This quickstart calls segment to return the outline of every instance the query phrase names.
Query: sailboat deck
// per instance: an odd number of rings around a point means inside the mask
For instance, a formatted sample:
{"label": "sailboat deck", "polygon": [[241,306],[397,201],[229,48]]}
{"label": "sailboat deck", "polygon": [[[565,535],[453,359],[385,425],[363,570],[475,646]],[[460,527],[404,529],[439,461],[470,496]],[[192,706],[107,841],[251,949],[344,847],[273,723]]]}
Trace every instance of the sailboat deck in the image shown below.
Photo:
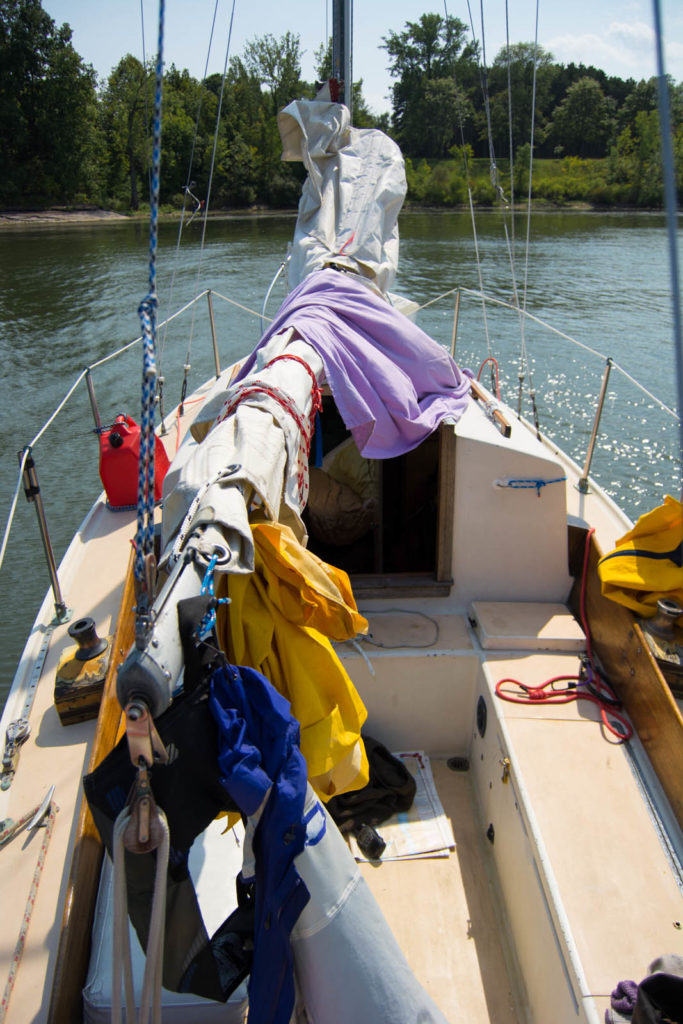
{"label": "sailboat deck", "polygon": [[[654,825],[632,750],[602,729],[599,709],[588,703],[525,706],[504,702],[494,695],[496,681],[510,677],[538,686],[551,677],[578,673],[577,653],[547,650],[482,650],[474,638],[471,646],[438,658],[435,651],[415,653],[411,661],[412,694],[418,679],[420,698],[449,676],[452,687],[443,697],[440,735],[451,728],[453,754],[469,756],[470,772],[454,774],[434,748],[431,761],[439,796],[455,831],[456,847],[449,858],[364,865],[363,871],[416,975],[451,1022],[527,1020],[525,1007],[533,1007],[531,1020],[598,1022],[610,1004],[610,994],[621,979],[646,977],[650,962],[667,951],[683,954],[683,900],[676,852]],[[397,656],[384,653],[373,656],[372,705],[395,705]],[[482,737],[474,708],[481,700],[486,704],[488,724]],[[469,696],[472,655],[478,663],[476,696]],[[442,630],[442,638],[464,633],[462,616],[460,626]],[[359,664],[349,659],[352,675],[366,677]],[[381,721],[374,719],[371,730],[380,738]],[[397,728],[390,711],[386,720],[391,733]],[[462,749],[462,734],[468,735],[471,747]],[[520,605],[510,604],[510,615],[518,616]],[[676,836],[674,820],[665,822]]]}
{"label": "sailboat deck", "polygon": [[450,1022],[488,1022],[492,1024],[515,1024],[519,1020],[509,980],[501,930],[495,912],[482,849],[482,833],[474,808],[470,781],[467,774],[450,771],[444,760],[432,759],[431,766],[440,799],[453,828],[456,845],[447,858],[431,858],[361,865],[361,870],[411,965],[415,974]]}
{"label": "sailboat deck", "polygon": [[[563,958],[575,957],[581,969],[573,992],[578,1003],[590,995],[602,1018],[610,1003],[610,994],[620,980],[645,978],[650,962],[667,951],[683,954],[683,898],[676,852],[653,822],[653,810],[643,790],[654,781],[641,778],[631,744],[619,744],[602,726],[598,707],[582,701],[564,705],[525,706],[499,702],[500,728],[512,764],[509,784],[522,811],[538,871],[542,874],[548,903],[554,904],[554,930],[568,929]],[[500,678],[513,677],[537,686],[553,676],[576,673],[576,658],[567,655],[502,653],[487,659],[485,671],[492,687]],[[498,871],[510,874],[510,887],[514,888],[514,865],[503,866],[498,856]],[[678,830],[672,817],[667,823],[674,839]]]}

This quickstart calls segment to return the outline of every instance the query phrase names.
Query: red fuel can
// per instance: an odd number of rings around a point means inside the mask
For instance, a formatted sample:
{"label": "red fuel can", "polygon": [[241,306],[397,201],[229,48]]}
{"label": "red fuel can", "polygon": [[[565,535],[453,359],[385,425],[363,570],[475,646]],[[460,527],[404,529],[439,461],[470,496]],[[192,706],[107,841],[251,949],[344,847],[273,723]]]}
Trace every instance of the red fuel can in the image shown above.
{"label": "red fuel can", "polygon": [[[99,472],[109,504],[113,508],[136,506],[138,498],[139,459],[140,445],[140,427],[132,418],[120,413],[116,418],[112,426],[102,430],[99,436],[100,450]],[[155,480],[154,493],[155,501],[160,501],[163,481],[170,464],[161,440],[155,436]]]}

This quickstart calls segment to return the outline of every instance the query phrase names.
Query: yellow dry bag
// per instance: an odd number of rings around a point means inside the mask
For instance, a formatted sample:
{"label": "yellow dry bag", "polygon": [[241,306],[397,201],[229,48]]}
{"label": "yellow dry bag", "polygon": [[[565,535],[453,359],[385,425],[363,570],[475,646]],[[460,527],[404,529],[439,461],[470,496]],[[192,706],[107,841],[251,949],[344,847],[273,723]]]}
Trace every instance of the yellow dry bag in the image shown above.
{"label": "yellow dry bag", "polygon": [[598,565],[603,595],[631,609],[643,617],[652,617],[656,612],[658,599],[669,599],[683,606],[683,508],[681,502],[667,495],[664,504],[641,516],[631,531],[617,541],[615,549],[601,558]]}

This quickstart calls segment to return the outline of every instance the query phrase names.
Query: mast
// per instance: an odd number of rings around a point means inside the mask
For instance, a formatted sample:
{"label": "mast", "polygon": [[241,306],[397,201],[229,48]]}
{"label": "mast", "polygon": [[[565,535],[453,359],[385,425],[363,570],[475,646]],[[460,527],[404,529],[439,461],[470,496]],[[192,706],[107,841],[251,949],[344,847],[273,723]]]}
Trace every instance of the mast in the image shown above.
{"label": "mast", "polygon": [[653,0],[654,24],[657,62],[660,126],[665,207],[667,218],[673,323],[679,426],[679,469],[682,478],[679,484],[683,501],[683,324],[681,315],[677,237],[678,216],[675,177],[675,167],[672,145],[672,133],[669,102],[668,81],[664,66],[663,27],[659,0]]}
{"label": "mast", "polygon": [[332,77],[340,84],[340,101],[346,105],[350,112],[353,121],[352,96],[352,86],[353,82],[352,67],[353,23],[353,5],[352,0],[333,0]]}

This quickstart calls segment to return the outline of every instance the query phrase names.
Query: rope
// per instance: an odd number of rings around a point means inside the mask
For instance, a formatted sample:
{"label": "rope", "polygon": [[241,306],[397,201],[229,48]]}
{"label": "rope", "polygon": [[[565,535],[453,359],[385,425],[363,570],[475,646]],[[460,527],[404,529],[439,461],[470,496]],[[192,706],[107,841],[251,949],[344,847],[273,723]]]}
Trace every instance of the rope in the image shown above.
{"label": "rope", "polygon": [[492,368],[492,376],[494,381],[496,398],[500,401],[499,372],[499,366],[497,361],[494,357],[490,356],[481,363],[477,375],[477,380],[481,380],[481,374],[485,365],[490,362]]}
{"label": "rope", "polygon": [[567,482],[566,476],[551,479],[535,478],[527,478],[509,479],[505,480],[499,479],[494,482],[495,486],[499,488],[526,489],[536,489],[539,498],[541,495],[541,488],[550,484]]}
{"label": "rope", "polygon": [[[43,828],[44,832],[32,881],[18,937],[12,957],[9,974],[0,1003],[0,1024],[5,1021],[9,1003],[23,955],[29,926],[45,864],[47,851],[53,831],[57,809],[55,803],[51,801]],[[12,834],[2,841],[7,841],[27,823],[35,814],[39,808],[36,808],[9,829],[4,830]]]}
{"label": "rope", "polygon": [[122,1024],[121,989],[122,973],[125,996],[127,1024],[147,1024],[151,1011],[153,1024],[161,1024],[161,991],[164,929],[166,902],[166,881],[170,843],[169,829],[165,814],[157,808],[159,822],[162,832],[161,842],[156,851],[156,868],[139,1015],[136,1011],[132,972],[125,865],[124,833],[130,819],[130,808],[127,804],[118,816],[114,826],[113,849],[113,895],[114,907],[111,1023]]}
{"label": "rope", "polygon": [[307,480],[308,460],[315,427],[315,414],[322,409],[322,396],[314,373],[304,360],[295,355],[285,354],[274,358],[264,369],[279,359],[289,359],[298,362],[307,369],[313,380],[311,395],[311,410],[307,427],[303,415],[289,395],[274,385],[258,379],[246,380],[235,388],[234,394],[216,419],[217,424],[228,418],[237,408],[240,403],[263,393],[282,407],[294,421],[298,429],[300,437],[299,452],[297,463],[297,482],[301,507],[305,506],[308,485]]}
{"label": "rope", "polygon": [[[585,699],[599,707],[602,721],[605,728],[616,737],[619,743],[625,742],[634,734],[629,721],[616,710],[617,700],[607,682],[597,674],[587,676],[559,676],[553,677],[537,687],[530,686],[511,678],[502,679],[496,685],[495,691],[497,696],[508,702],[522,704],[566,704]],[[522,695],[516,696],[511,692],[502,689],[506,684],[518,687]],[[569,686],[556,690],[555,683],[568,682]],[[621,728],[611,722],[610,718],[616,720]]]}
{"label": "rope", "polygon": [[279,278],[286,267],[291,257],[291,251],[288,251],[277,270],[269,286],[263,301],[261,316],[261,328],[264,332],[267,319],[265,313],[271,294]]}
{"label": "rope", "polygon": [[214,632],[216,624],[216,606],[230,604],[229,598],[215,599],[215,588],[214,571],[219,557],[214,552],[207,566],[200,591],[201,596],[209,596],[212,600],[209,608],[202,618],[195,631],[195,637],[198,642],[203,642]]}
{"label": "rope", "polygon": [[275,357],[266,364],[264,368],[265,369],[279,361],[289,360],[297,363],[305,369],[311,379],[312,383],[311,397],[312,403],[312,410],[310,416],[312,422],[316,412],[322,411],[322,393],[316,376],[311,367],[303,358],[291,353],[284,353]]}
{"label": "rope", "polygon": [[159,192],[161,149],[161,114],[163,79],[163,56],[164,0],[160,0],[153,135],[153,148],[150,204],[149,291],[139,306],[143,343],[143,366],[141,423],[136,546],[134,574],[139,586],[137,605],[137,620],[141,620],[148,612],[152,596],[145,585],[145,560],[154,551],[154,515],[155,443],[154,420],[156,383],[158,374],[156,359],[156,315],[158,304],[156,289],[156,265],[158,233]]}
{"label": "rope", "polygon": [[[527,705],[534,704],[564,704],[586,699],[599,707],[603,726],[617,738],[618,743],[623,743],[632,737],[633,729],[628,720],[616,709],[622,706],[609,684],[595,664],[592,653],[592,646],[585,605],[587,573],[591,539],[595,531],[593,527],[588,531],[585,544],[580,597],[580,617],[586,640],[586,655],[582,660],[581,671],[577,676],[561,675],[550,678],[539,686],[530,686],[512,678],[501,679],[495,686],[496,696],[508,702]],[[557,689],[555,684],[565,682],[568,686]],[[506,685],[518,688],[511,691],[502,689]]]}

